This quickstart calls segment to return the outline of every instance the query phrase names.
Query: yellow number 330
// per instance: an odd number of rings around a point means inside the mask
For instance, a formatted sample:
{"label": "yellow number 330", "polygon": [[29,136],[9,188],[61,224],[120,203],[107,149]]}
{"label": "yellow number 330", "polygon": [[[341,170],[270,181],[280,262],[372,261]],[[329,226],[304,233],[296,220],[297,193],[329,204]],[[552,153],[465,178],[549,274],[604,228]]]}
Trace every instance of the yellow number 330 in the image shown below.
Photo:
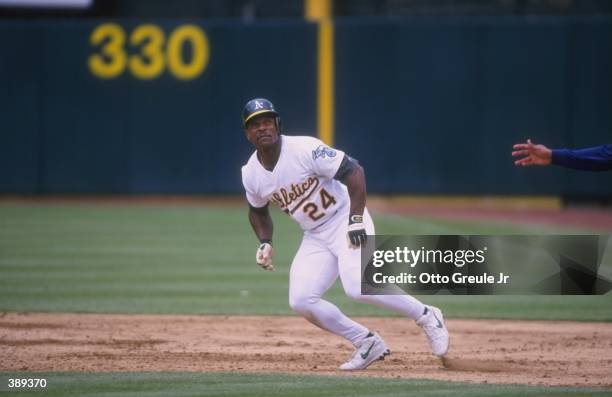
{"label": "yellow number 330", "polygon": [[[92,33],[90,37],[90,44],[96,47],[100,46],[100,52],[90,56],[88,62],[90,71],[99,78],[108,79],[116,78],[123,73],[126,68],[137,78],[147,80],[157,78],[164,70],[166,66],[172,75],[181,80],[191,80],[200,76],[208,64],[209,56],[209,44],[205,32],[199,27],[195,25],[182,25],[175,29],[170,35],[165,49],[166,40],[164,32],[159,26],[151,24],[139,25],[132,32],[129,39],[130,46],[138,50],[134,55],[128,55],[125,49],[126,35],[122,27],[113,23],[106,23],[98,26]],[[183,46],[186,42],[190,44],[192,54],[188,62],[183,58]]]}

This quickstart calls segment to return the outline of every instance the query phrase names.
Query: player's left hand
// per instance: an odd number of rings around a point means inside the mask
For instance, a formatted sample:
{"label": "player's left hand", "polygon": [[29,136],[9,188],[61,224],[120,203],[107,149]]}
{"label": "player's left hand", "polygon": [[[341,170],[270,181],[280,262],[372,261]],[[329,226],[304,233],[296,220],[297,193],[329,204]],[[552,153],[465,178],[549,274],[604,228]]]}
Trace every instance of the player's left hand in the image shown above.
{"label": "player's left hand", "polygon": [[360,215],[352,215],[349,221],[348,232],[349,248],[356,249],[364,245],[367,240],[367,236],[364,223],[363,222],[363,217]]}

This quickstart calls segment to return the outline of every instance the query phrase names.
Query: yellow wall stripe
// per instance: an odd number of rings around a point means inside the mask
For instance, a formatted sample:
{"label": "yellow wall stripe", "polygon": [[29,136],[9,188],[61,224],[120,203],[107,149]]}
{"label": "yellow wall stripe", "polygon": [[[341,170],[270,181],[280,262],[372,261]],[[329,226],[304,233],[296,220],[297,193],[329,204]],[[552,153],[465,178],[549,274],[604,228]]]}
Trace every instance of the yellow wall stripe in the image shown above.
{"label": "yellow wall stripe", "polygon": [[320,139],[329,145],[333,145],[334,137],[334,39],[333,23],[331,18],[332,14],[332,4],[333,0],[305,0],[305,18],[310,21],[314,22],[318,22],[318,59],[317,108],[317,125],[318,135]]}
{"label": "yellow wall stripe", "polygon": [[320,139],[330,146],[334,144],[334,37],[333,24],[330,18],[319,21],[318,46],[318,134]]}
{"label": "yellow wall stripe", "polygon": [[315,22],[325,18],[329,18],[331,15],[331,0],[305,0],[305,16],[307,20]]}

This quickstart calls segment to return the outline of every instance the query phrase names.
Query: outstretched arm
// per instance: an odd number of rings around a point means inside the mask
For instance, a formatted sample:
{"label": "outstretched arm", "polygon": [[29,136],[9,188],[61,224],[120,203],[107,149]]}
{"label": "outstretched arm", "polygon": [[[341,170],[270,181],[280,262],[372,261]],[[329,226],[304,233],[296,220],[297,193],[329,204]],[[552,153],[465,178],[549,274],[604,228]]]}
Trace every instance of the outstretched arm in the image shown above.
{"label": "outstretched arm", "polygon": [[529,138],[525,144],[514,144],[513,149],[512,156],[524,156],[514,162],[517,166],[547,165],[551,164],[573,169],[595,171],[612,170],[612,145],[609,144],[590,148],[572,150],[570,149],[550,149],[543,145],[535,145]]}

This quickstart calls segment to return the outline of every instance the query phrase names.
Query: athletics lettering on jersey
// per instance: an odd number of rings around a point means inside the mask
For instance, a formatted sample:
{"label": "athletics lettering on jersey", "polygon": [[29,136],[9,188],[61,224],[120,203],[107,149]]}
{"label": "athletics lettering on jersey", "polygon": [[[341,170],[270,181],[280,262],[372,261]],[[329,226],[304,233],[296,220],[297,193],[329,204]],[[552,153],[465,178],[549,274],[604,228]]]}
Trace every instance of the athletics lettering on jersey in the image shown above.
{"label": "athletics lettering on jersey", "polygon": [[[319,185],[319,179],[311,175],[305,182],[296,184],[291,184],[290,190],[281,187],[278,192],[274,192],[269,200],[280,206],[281,210],[287,210],[291,213],[293,213],[302,205],[305,200],[309,198]],[[290,210],[289,208],[291,204],[301,198],[303,199]]]}
{"label": "athletics lettering on jersey", "polygon": [[252,207],[260,208],[269,203],[274,203],[300,225],[303,230],[311,230],[323,224],[332,225],[329,219],[340,215],[342,223],[346,221],[350,200],[346,186],[334,178],[345,155],[343,151],[327,146],[319,139],[307,136],[291,136],[281,135],[282,142],[281,151],[276,165],[271,171],[264,168],[257,157],[257,151],[253,153],[242,169],[242,178],[247,200]]}

